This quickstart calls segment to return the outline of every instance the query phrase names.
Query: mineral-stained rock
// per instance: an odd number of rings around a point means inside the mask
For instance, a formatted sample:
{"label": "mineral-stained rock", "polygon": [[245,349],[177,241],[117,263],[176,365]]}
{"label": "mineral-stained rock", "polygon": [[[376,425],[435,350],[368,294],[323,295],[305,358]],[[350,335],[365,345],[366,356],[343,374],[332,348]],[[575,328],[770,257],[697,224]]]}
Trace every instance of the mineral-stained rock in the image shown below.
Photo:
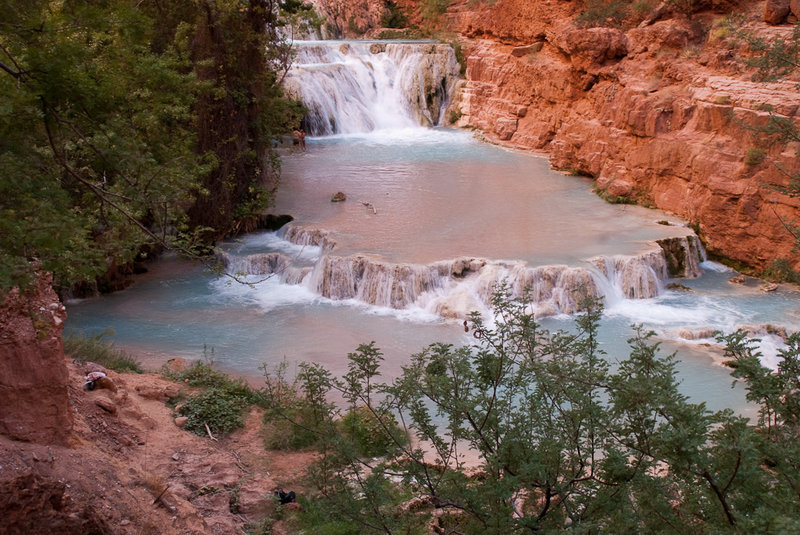
{"label": "mineral-stained rock", "polygon": [[766,0],[764,7],[763,20],[768,23],[777,25],[783,23],[790,12],[790,4],[789,0]]}
{"label": "mineral-stained rock", "polygon": [[111,398],[106,395],[101,394],[95,396],[94,399],[95,404],[108,413],[112,414],[116,414],[118,409],[117,405]]}
{"label": "mineral-stained rock", "polygon": [[164,365],[167,370],[173,373],[179,373],[185,371],[188,367],[187,363],[185,359],[179,357],[175,357],[168,360]]}
{"label": "mineral-stained rock", "polygon": [[[798,122],[800,97],[792,81],[758,83],[735,71],[743,67],[725,59],[732,52],[709,38],[699,22],[670,16],[644,28],[625,31],[607,28],[578,29],[571,24],[578,2],[537,3],[507,0],[499,7],[487,7],[461,15],[459,28],[466,36],[481,37],[465,46],[468,78],[460,95],[460,126],[479,128],[488,140],[516,148],[548,151],[552,167],[603,179],[600,189],[611,186],[611,196],[628,196],[628,188],[659,208],[685,218],[700,229],[708,250],[755,267],[764,267],[772,257],[790,257],[795,242],[779,221],[800,218],[800,200],[776,192],[788,182],[778,168],[797,170],[800,166],[791,148],[770,150],[769,159],[778,164],[755,169],[745,164],[745,156],[754,141],[744,124],[765,124],[771,108],[776,117]],[[765,39],[787,38],[789,28],[761,28]],[[543,39],[544,44],[537,54],[513,53],[516,48]],[[695,50],[696,62],[686,51]]]}

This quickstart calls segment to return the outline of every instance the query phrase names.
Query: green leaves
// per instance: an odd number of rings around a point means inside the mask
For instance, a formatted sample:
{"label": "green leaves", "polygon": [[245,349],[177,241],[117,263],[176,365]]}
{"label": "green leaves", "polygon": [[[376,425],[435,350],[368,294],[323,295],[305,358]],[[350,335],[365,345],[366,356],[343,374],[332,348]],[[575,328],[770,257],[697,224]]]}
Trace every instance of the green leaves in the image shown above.
{"label": "green leaves", "polygon": [[173,3],[133,3],[122,1],[45,3],[0,1],[0,125],[0,291],[25,281],[34,268],[28,263],[36,258],[62,287],[93,279],[107,270],[132,261],[139,251],[172,248],[194,257],[207,251],[201,247],[228,233],[243,231],[269,202],[277,183],[278,159],[270,150],[270,141],[300,119],[301,106],[283,97],[276,69],[288,69],[288,48],[278,34],[277,4],[262,0],[239,2],[181,0]]}
{"label": "green leaves", "polygon": [[[325,517],[361,526],[362,532],[402,533],[422,531],[435,510],[436,524],[446,531],[466,533],[581,532],[768,532],[794,526],[800,507],[800,447],[797,442],[800,407],[800,337],[790,337],[777,375],[762,366],[752,346],[740,332],[727,338],[728,355],[738,364],[733,375],[747,380],[750,400],[762,405],[762,417],[757,427],[731,411],[710,412],[703,404],[692,403],[680,391],[674,356],[661,356],[651,333],[636,327],[629,355],[610,367],[595,338],[602,309],[596,302],[586,301],[573,331],[549,333],[535,323],[525,299],[511,299],[503,286],[495,296],[496,321],[489,325],[473,316],[474,344],[462,347],[436,343],[415,356],[390,385],[378,382],[382,354],[371,342],[348,356],[348,373],[339,380],[315,366],[302,366],[298,378],[302,387],[294,389],[304,405],[323,416],[318,432],[324,457],[311,473],[321,495],[313,507],[326,511]],[[338,392],[352,407],[342,415],[328,396]],[[413,498],[429,505],[410,517],[406,513]],[[404,442],[399,428],[414,438],[410,445]]]}
{"label": "green leaves", "polygon": [[124,2],[111,2],[103,5],[26,3],[27,8],[11,10],[15,16],[0,25],[3,58],[18,74],[6,71],[0,80],[4,104],[0,113],[0,209],[3,213],[0,240],[5,267],[0,274],[3,289],[16,282],[15,274],[32,258],[40,259],[43,269],[53,271],[61,285],[87,280],[105,271],[109,264],[130,261],[143,243],[167,242],[167,235],[181,219],[188,192],[202,169],[195,157],[191,110],[196,84],[185,62],[169,51],[156,55],[149,50],[150,20]]}

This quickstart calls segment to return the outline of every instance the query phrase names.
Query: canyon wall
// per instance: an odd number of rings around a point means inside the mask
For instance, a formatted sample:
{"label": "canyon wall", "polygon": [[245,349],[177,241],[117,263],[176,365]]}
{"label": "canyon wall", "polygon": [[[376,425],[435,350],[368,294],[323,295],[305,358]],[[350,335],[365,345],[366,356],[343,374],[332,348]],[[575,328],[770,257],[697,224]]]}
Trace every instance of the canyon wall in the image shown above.
{"label": "canyon wall", "polygon": [[[770,26],[764,23],[764,2],[743,2],[738,7],[722,2],[705,5],[709,10],[688,17],[663,11],[658,18],[623,30],[615,27],[578,28],[573,20],[585,4],[566,0],[500,0],[492,2],[463,2],[451,4],[445,16],[451,29],[459,32],[466,61],[466,80],[461,93],[459,126],[478,128],[489,141],[520,149],[547,151],[554,168],[595,178],[600,194],[618,202],[635,202],[674,212],[690,221],[713,252],[761,269],[775,258],[791,258],[794,239],[784,224],[798,217],[798,201],[775,190],[789,183],[786,172],[797,168],[796,146],[776,145],[761,151],[749,125],[765,125],[770,113],[796,121],[800,97],[795,81],[757,82],[742,61],[749,53],[747,46],[722,24],[724,15],[732,10],[740,14],[745,29],[770,40],[790,37],[790,25]],[[420,2],[407,1],[402,4],[409,12],[418,13]]]}
{"label": "canyon wall", "polygon": [[24,292],[16,288],[4,296],[0,296],[0,434],[16,440],[50,444],[65,444],[69,441],[73,419],[68,394],[68,377],[61,335],[66,317],[66,312],[52,288],[51,276],[43,276]]}

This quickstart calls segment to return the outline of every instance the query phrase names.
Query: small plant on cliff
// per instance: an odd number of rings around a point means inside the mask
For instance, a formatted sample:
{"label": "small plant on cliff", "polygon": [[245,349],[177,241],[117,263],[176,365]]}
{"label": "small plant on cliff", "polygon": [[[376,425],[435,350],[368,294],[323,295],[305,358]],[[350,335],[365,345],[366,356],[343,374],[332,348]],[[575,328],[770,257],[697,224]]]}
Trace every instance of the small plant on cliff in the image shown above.
{"label": "small plant on cliff", "polygon": [[766,153],[764,149],[760,147],[749,147],[746,152],[744,161],[747,166],[752,167],[756,166],[760,164],[764,161],[766,157]]}
{"label": "small plant on cliff", "polygon": [[450,0],[422,0],[421,6],[421,15],[425,28],[429,30],[434,30],[438,28],[440,24],[440,18],[446,11],[450,3]]}
{"label": "small plant on cliff", "polygon": [[694,14],[697,10],[700,3],[698,0],[666,0],[666,4],[674,11],[689,17]]}
{"label": "small plant on cliff", "polygon": [[624,0],[588,0],[585,4],[583,10],[579,13],[575,19],[576,25],[585,28],[608,26],[616,27],[621,25],[628,15],[628,3]]}
{"label": "small plant on cliff", "polygon": [[403,9],[392,0],[384,0],[384,7],[385,11],[381,19],[381,25],[385,28],[404,28],[408,26],[408,18]]}
{"label": "small plant on cliff", "polygon": [[110,333],[106,331],[91,337],[72,335],[64,336],[63,341],[65,354],[81,363],[93,362],[113,371],[122,372],[143,373],[143,369],[137,360],[129,354],[115,347],[111,343],[103,341],[102,337]]}

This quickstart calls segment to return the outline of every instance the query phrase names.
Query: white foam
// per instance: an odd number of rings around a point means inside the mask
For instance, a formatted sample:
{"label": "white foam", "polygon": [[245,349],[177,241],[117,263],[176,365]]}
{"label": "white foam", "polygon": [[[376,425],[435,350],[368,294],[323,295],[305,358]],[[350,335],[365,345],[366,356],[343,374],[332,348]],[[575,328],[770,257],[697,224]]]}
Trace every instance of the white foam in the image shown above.
{"label": "white foam", "polygon": [[727,307],[724,302],[714,300],[704,297],[700,297],[690,303],[668,294],[658,298],[639,300],[623,300],[615,302],[605,312],[610,316],[620,316],[629,318],[631,323],[675,327],[699,327],[712,326],[721,330],[730,329],[738,323],[745,321],[745,315],[739,311]]}
{"label": "white foam", "polygon": [[716,262],[707,260],[700,263],[701,268],[705,270],[722,273],[732,271],[731,269],[724,265]]}
{"label": "white foam", "polygon": [[317,260],[321,254],[321,247],[317,246],[295,244],[280,237],[277,232],[263,232],[250,234],[237,243],[225,247],[232,256],[244,256],[258,252],[281,252],[292,258],[300,260],[313,261]]}
{"label": "white foam", "polygon": [[217,294],[220,304],[230,305],[234,304],[244,306],[256,306],[264,312],[287,306],[316,303],[322,299],[310,291],[302,285],[293,285],[282,283],[279,276],[251,276],[246,276],[244,281],[253,285],[243,284],[223,278],[211,281],[210,285]]}

